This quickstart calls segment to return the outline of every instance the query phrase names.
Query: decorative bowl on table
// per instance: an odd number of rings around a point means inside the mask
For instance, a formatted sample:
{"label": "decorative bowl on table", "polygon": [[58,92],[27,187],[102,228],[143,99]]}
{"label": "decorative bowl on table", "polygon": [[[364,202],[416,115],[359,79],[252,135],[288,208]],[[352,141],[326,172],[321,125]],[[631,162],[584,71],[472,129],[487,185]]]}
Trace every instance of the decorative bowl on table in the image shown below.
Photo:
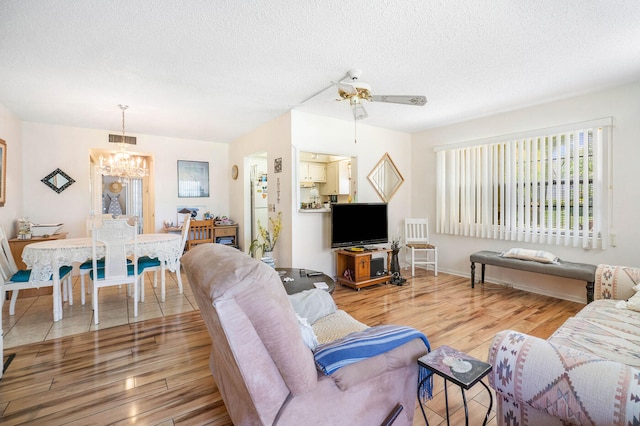
{"label": "decorative bowl on table", "polygon": [[31,233],[33,237],[40,237],[53,235],[58,233],[63,229],[64,224],[61,223],[57,224],[32,224],[31,229]]}

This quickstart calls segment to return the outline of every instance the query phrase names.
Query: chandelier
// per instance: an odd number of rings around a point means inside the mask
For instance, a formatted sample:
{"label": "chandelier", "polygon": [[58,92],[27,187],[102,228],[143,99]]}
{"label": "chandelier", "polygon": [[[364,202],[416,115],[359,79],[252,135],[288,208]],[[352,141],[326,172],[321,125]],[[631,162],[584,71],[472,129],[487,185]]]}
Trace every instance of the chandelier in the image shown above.
{"label": "chandelier", "polygon": [[113,176],[118,178],[117,181],[124,185],[128,183],[131,178],[141,178],[148,175],[148,172],[146,160],[138,156],[131,155],[128,151],[125,137],[125,111],[129,107],[126,105],[118,105],[122,111],[122,138],[119,150],[106,159],[101,155],[99,167],[102,175],[107,176]]}

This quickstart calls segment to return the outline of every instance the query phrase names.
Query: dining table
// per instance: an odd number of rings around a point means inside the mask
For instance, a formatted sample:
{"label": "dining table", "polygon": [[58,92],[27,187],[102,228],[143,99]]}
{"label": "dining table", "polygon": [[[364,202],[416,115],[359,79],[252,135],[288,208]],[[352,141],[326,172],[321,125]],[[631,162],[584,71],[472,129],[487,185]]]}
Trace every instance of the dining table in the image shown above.
{"label": "dining table", "polygon": [[[92,237],[81,237],[46,241],[27,245],[24,249],[22,256],[23,261],[31,271],[30,280],[36,288],[38,281],[48,281],[52,276],[53,282],[53,318],[54,322],[60,321],[63,317],[59,268],[63,266],[71,266],[75,263],[82,263],[92,258],[93,252]],[[165,268],[175,273],[183,250],[181,235],[165,233],[139,234],[136,239],[137,257],[147,256],[160,259],[161,265],[161,273],[162,286],[164,290]],[[96,243],[96,253],[97,257],[103,257],[105,252],[103,243]],[[134,240],[127,244],[127,255],[133,255]]]}

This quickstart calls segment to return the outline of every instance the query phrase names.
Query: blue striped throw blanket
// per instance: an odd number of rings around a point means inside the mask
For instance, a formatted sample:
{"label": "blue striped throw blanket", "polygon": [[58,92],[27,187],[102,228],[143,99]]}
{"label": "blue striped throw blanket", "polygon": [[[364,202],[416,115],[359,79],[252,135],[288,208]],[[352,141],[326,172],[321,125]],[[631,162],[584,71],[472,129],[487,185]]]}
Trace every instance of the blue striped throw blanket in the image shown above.
{"label": "blue striped throw blanket", "polygon": [[[351,333],[344,337],[332,342],[320,345],[314,351],[315,362],[318,369],[326,375],[330,375],[340,368],[348,365],[389,351],[416,338],[420,338],[430,353],[430,345],[426,336],[414,328],[394,325],[383,325],[369,328],[363,331]],[[426,378],[426,385],[420,389],[422,399],[430,399],[432,394],[432,372],[425,368],[420,367],[418,383],[422,383]]]}

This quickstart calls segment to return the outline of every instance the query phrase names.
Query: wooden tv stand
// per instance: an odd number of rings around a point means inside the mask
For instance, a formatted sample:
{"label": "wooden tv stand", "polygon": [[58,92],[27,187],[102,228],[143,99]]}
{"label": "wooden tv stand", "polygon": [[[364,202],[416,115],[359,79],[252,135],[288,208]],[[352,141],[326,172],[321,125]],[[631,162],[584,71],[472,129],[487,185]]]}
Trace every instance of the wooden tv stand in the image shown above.
{"label": "wooden tv stand", "polygon": [[[371,273],[370,268],[371,258],[374,253],[387,253],[387,271],[391,262],[391,249],[377,249],[375,250],[368,250],[357,252],[345,250],[339,250],[336,252],[337,256],[337,281],[341,284],[358,290],[361,288],[389,281],[392,278],[390,274],[371,277]],[[352,281],[345,277],[344,273],[348,268],[351,272]]]}

